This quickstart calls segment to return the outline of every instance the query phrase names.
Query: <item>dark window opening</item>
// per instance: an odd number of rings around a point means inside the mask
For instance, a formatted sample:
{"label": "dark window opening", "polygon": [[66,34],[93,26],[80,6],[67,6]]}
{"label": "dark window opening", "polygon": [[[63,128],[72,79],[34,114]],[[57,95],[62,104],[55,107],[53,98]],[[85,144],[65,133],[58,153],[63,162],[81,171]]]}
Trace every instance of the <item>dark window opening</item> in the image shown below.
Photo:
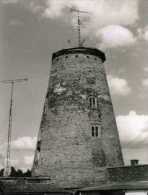
{"label": "dark window opening", "polygon": [[95,130],[93,125],[92,128],[92,136],[95,136]]}
{"label": "dark window opening", "polygon": [[37,144],[37,151],[39,151],[40,153],[41,147],[41,141],[38,141]]}
{"label": "dark window opening", "polygon": [[48,90],[46,97],[48,100],[49,96],[49,92]]}
{"label": "dark window opening", "polygon": [[98,117],[101,118],[101,112],[99,111]]}
{"label": "dark window opening", "polygon": [[43,114],[45,117],[48,111],[48,100],[46,99],[43,111]]}
{"label": "dark window opening", "polygon": [[92,136],[95,137],[100,137],[101,135],[101,130],[98,126],[94,125],[96,126],[92,126],[91,131],[92,129]]}
{"label": "dark window opening", "polygon": [[95,129],[96,137],[98,137],[98,126],[96,126]]}
{"label": "dark window opening", "polygon": [[95,98],[91,99],[93,100],[93,105],[95,105],[96,101],[96,99]]}
{"label": "dark window opening", "polygon": [[89,100],[89,104],[90,108],[97,108],[97,98],[95,97],[90,97]]}
{"label": "dark window opening", "polygon": [[75,55],[76,58],[78,58],[78,55]]}

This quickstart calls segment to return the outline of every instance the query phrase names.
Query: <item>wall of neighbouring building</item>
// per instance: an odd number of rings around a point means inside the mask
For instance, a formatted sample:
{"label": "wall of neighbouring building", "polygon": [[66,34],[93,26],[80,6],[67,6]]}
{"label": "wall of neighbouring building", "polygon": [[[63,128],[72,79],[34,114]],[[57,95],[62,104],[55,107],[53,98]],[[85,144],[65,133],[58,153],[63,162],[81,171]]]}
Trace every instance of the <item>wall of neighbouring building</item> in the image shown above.
{"label": "wall of neighbouring building", "polygon": [[137,181],[148,181],[148,165],[139,165],[137,166],[129,166],[113,168],[109,168],[108,171],[108,180],[111,182],[120,182]]}

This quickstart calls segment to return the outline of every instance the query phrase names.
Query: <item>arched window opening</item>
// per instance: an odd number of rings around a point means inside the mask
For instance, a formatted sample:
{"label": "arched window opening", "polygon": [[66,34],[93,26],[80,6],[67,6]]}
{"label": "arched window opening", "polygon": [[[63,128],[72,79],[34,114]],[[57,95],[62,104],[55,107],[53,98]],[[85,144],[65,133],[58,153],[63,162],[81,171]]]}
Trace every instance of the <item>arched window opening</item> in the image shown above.
{"label": "arched window opening", "polygon": [[94,109],[97,108],[97,98],[92,96],[93,97],[89,97],[89,104],[90,108]]}
{"label": "arched window opening", "polygon": [[94,125],[91,127],[92,133],[92,137],[101,137],[101,129],[98,125]]}
{"label": "arched window opening", "polygon": [[98,125],[97,127],[96,125],[95,130],[96,137],[98,137]]}
{"label": "arched window opening", "polygon": [[95,134],[95,130],[93,125],[92,127],[92,135],[94,138]]}

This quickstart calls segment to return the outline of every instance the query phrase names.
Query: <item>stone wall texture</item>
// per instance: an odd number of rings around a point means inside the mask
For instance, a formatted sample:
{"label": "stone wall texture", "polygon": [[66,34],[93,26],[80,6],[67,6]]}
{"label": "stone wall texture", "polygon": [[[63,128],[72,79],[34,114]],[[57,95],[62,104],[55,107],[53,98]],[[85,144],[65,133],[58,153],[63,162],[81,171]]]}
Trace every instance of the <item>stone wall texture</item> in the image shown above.
{"label": "stone wall texture", "polygon": [[107,169],[108,173],[108,181],[113,182],[128,182],[133,181],[131,182],[136,181],[148,181],[148,165],[140,165],[136,166],[129,166],[113,168],[109,168]]}
{"label": "stone wall texture", "polygon": [[[77,52],[75,47],[70,53],[68,49],[62,54],[54,57],[52,63],[49,82],[40,129],[32,172],[33,176],[49,176],[52,183],[59,187],[70,188],[74,188],[86,186],[92,186],[104,181],[107,167],[123,166],[123,162],[119,138],[113,110],[112,102],[110,96],[104,68],[103,61],[99,55],[94,55],[91,48],[83,48]],[[92,136],[92,127],[97,127],[98,131],[98,136]],[[83,53],[84,49],[87,53]]]}

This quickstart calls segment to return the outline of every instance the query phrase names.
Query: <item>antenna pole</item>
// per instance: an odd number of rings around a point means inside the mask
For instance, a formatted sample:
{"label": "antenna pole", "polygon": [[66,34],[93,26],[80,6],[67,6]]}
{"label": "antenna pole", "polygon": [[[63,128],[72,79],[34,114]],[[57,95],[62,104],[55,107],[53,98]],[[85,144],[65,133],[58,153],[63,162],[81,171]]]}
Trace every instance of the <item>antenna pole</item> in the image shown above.
{"label": "antenna pole", "polygon": [[6,161],[6,165],[4,173],[5,176],[9,176],[11,171],[11,161],[10,163],[11,155],[11,145],[12,129],[12,121],[13,117],[12,119],[13,111],[13,105],[14,99],[13,101],[14,88],[14,84],[20,82],[28,81],[28,79],[26,78],[22,79],[8,80],[6,80],[0,81],[0,82],[5,84],[9,84],[11,85],[10,100],[9,115],[8,133],[7,142],[7,148]]}
{"label": "antenna pole", "polygon": [[78,20],[77,18],[78,25],[77,23],[78,27],[77,26],[78,33],[78,45],[80,48],[83,44],[82,40],[81,39],[81,21],[80,14],[86,14],[90,13],[86,11],[81,11],[81,10],[74,8],[69,9],[72,11],[70,12],[76,12],[77,14],[77,16]]}
{"label": "antenna pole", "polygon": [[10,161],[11,155],[10,157],[11,151],[10,153],[11,147],[11,142],[12,126],[12,117],[13,101],[13,97],[14,87],[14,83],[12,80],[11,85],[11,92],[10,101],[9,116],[9,120],[8,131],[7,146],[7,152],[6,161],[5,176],[9,176],[10,172],[10,168],[11,164]]}
{"label": "antenna pole", "polygon": [[78,15],[78,45],[80,48],[81,44],[81,24],[80,15],[80,11],[79,10],[77,11]]}

